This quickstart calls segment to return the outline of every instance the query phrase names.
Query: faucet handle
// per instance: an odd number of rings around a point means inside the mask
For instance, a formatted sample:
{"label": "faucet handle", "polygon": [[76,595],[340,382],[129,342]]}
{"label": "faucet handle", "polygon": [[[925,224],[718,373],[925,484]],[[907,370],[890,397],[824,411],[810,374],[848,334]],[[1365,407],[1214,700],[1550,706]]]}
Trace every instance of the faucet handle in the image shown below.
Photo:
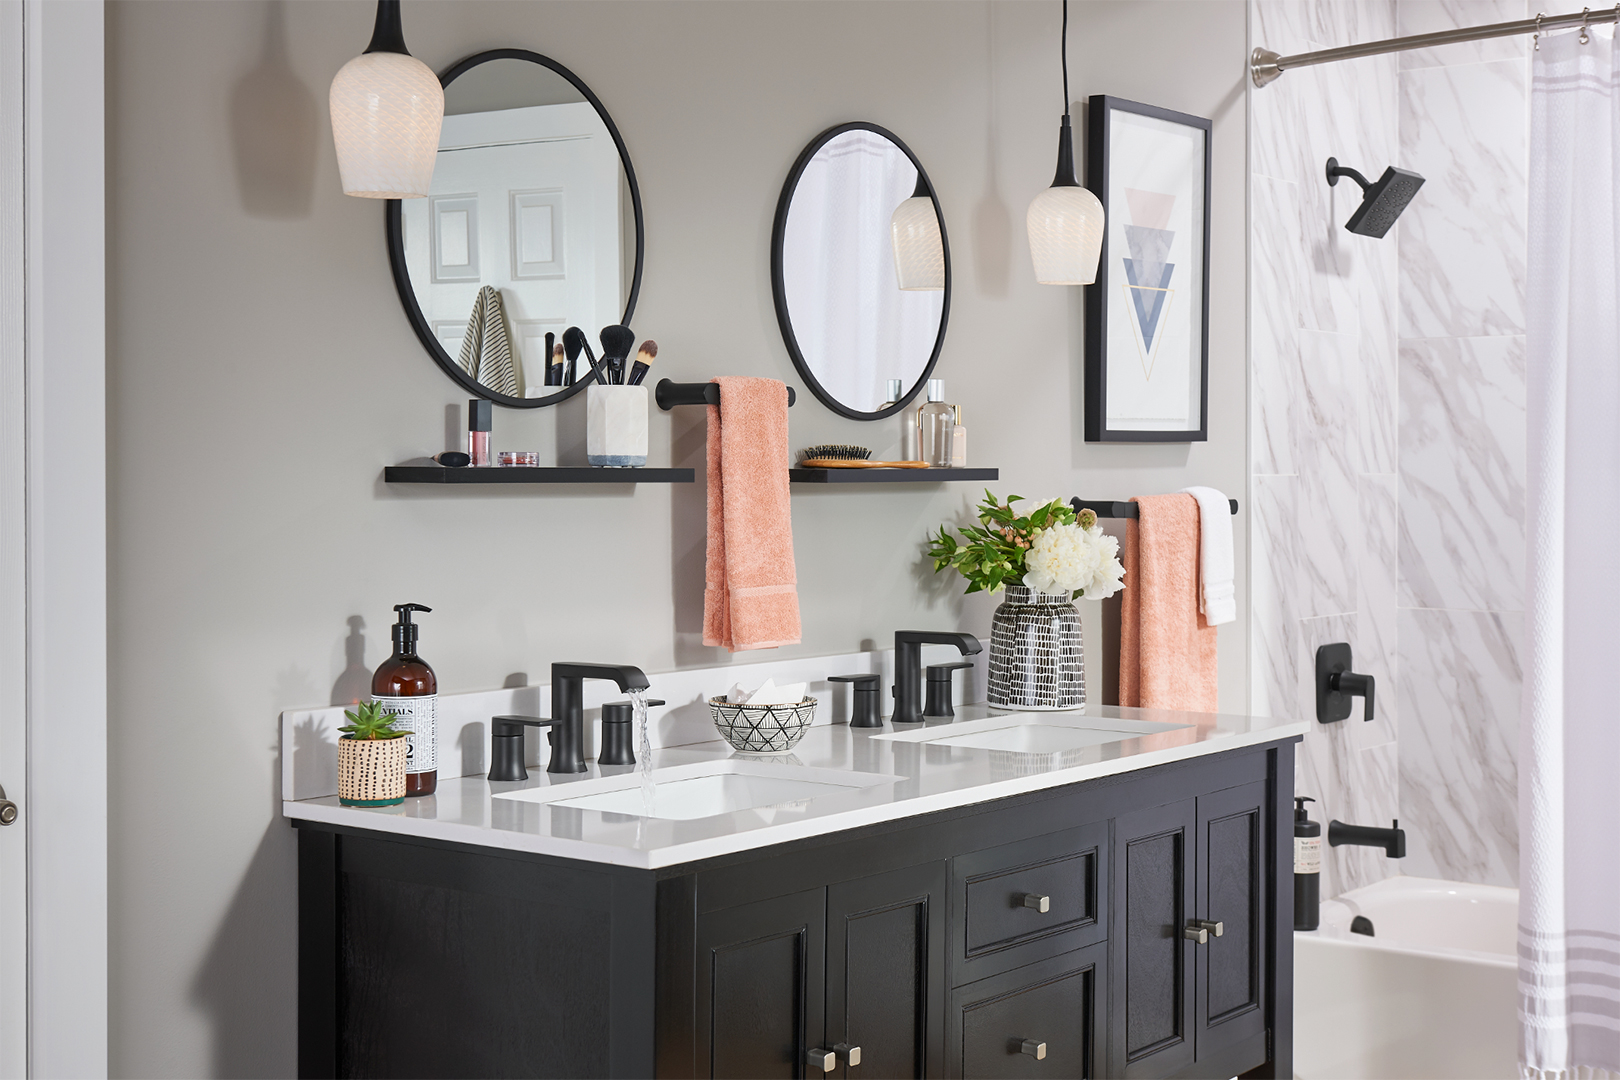
{"label": "faucet handle", "polygon": [[852,684],[852,708],[849,726],[866,728],[881,727],[882,723],[879,707],[879,687],[881,676],[875,672],[832,676],[827,677],[829,682],[847,682]]}
{"label": "faucet handle", "polygon": [[491,781],[522,781],[528,778],[523,752],[524,746],[523,730],[525,726],[555,729],[561,722],[556,719],[511,715],[493,716],[491,723],[491,766],[487,779]]}
{"label": "faucet handle", "polygon": [[976,665],[970,661],[959,661],[948,663],[926,666],[926,691],[923,715],[925,719],[954,719],[954,709],[952,699],[952,674],[955,670],[972,668]]}

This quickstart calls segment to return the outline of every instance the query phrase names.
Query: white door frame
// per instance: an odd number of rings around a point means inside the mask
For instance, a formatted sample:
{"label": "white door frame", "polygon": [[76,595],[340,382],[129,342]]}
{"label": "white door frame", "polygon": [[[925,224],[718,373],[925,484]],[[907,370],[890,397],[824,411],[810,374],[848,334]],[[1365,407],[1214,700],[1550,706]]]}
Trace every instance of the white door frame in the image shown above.
{"label": "white door frame", "polygon": [[0,830],[0,1075],[53,1078],[107,1076],[107,949],[104,12],[101,0],[0,0],[0,272],[0,783],[21,809],[16,824]]}

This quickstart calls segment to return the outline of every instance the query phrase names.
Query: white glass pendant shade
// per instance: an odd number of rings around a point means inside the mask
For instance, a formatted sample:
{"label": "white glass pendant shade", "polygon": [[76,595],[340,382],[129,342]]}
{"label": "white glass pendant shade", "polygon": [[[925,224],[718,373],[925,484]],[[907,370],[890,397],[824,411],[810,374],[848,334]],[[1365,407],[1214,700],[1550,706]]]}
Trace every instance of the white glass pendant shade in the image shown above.
{"label": "white glass pendant shade", "polygon": [[1054,186],[1039,193],[1030,205],[1027,216],[1027,228],[1035,276],[1041,284],[1068,285],[1089,285],[1095,281],[1104,231],[1104,207],[1089,189],[1077,186]]}
{"label": "white glass pendant shade", "polygon": [[942,235],[933,199],[926,194],[920,194],[901,202],[892,216],[892,240],[898,287],[904,291],[943,291],[945,284],[945,265]]}
{"label": "white glass pendant shade", "polygon": [[370,51],[347,62],[334,77],[330,93],[330,111],[342,185],[345,194],[357,197],[391,199],[425,197],[429,192],[437,154],[444,109],[444,94],[439,79],[427,66],[406,53]]}

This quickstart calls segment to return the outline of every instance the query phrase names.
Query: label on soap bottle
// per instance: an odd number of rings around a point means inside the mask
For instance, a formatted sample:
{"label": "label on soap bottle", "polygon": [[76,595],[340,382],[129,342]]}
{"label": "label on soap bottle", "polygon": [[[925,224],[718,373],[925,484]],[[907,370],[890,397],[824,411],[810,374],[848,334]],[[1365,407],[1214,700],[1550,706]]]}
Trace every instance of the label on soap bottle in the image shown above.
{"label": "label on soap bottle", "polygon": [[406,773],[410,774],[437,771],[436,695],[404,697],[374,696],[372,700],[382,705],[385,711],[398,717],[395,728],[406,731],[407,753]]}
{"label": "label on soap bottle", "polygon": [[1294,837],[1294,873],[1299,874],[1319,874],[1321,870],[1321,837]]}

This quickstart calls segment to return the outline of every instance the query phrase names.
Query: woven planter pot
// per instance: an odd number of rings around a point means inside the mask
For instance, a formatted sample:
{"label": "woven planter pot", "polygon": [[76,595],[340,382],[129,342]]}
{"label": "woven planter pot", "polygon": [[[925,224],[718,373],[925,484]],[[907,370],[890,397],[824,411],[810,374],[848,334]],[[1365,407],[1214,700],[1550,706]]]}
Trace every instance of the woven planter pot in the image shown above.
{"label": "woven planter pot", "polygon": [[339,796],[341,805],[358,806],[382,806],[398,804],[404,800],[406,790],[407,740],[404,736],[384,739],[354,739],[344,736],[339,739]]}
{"label": "woven planter pot", "polygon": [[1008,585],[1003,601],[993,614],[989,669],[988,703],[994,710],[1065,711],[1083,707],[1086,700],[1081,625],[1077,610],[1067,597],[1040,593],[1021,585]]}

